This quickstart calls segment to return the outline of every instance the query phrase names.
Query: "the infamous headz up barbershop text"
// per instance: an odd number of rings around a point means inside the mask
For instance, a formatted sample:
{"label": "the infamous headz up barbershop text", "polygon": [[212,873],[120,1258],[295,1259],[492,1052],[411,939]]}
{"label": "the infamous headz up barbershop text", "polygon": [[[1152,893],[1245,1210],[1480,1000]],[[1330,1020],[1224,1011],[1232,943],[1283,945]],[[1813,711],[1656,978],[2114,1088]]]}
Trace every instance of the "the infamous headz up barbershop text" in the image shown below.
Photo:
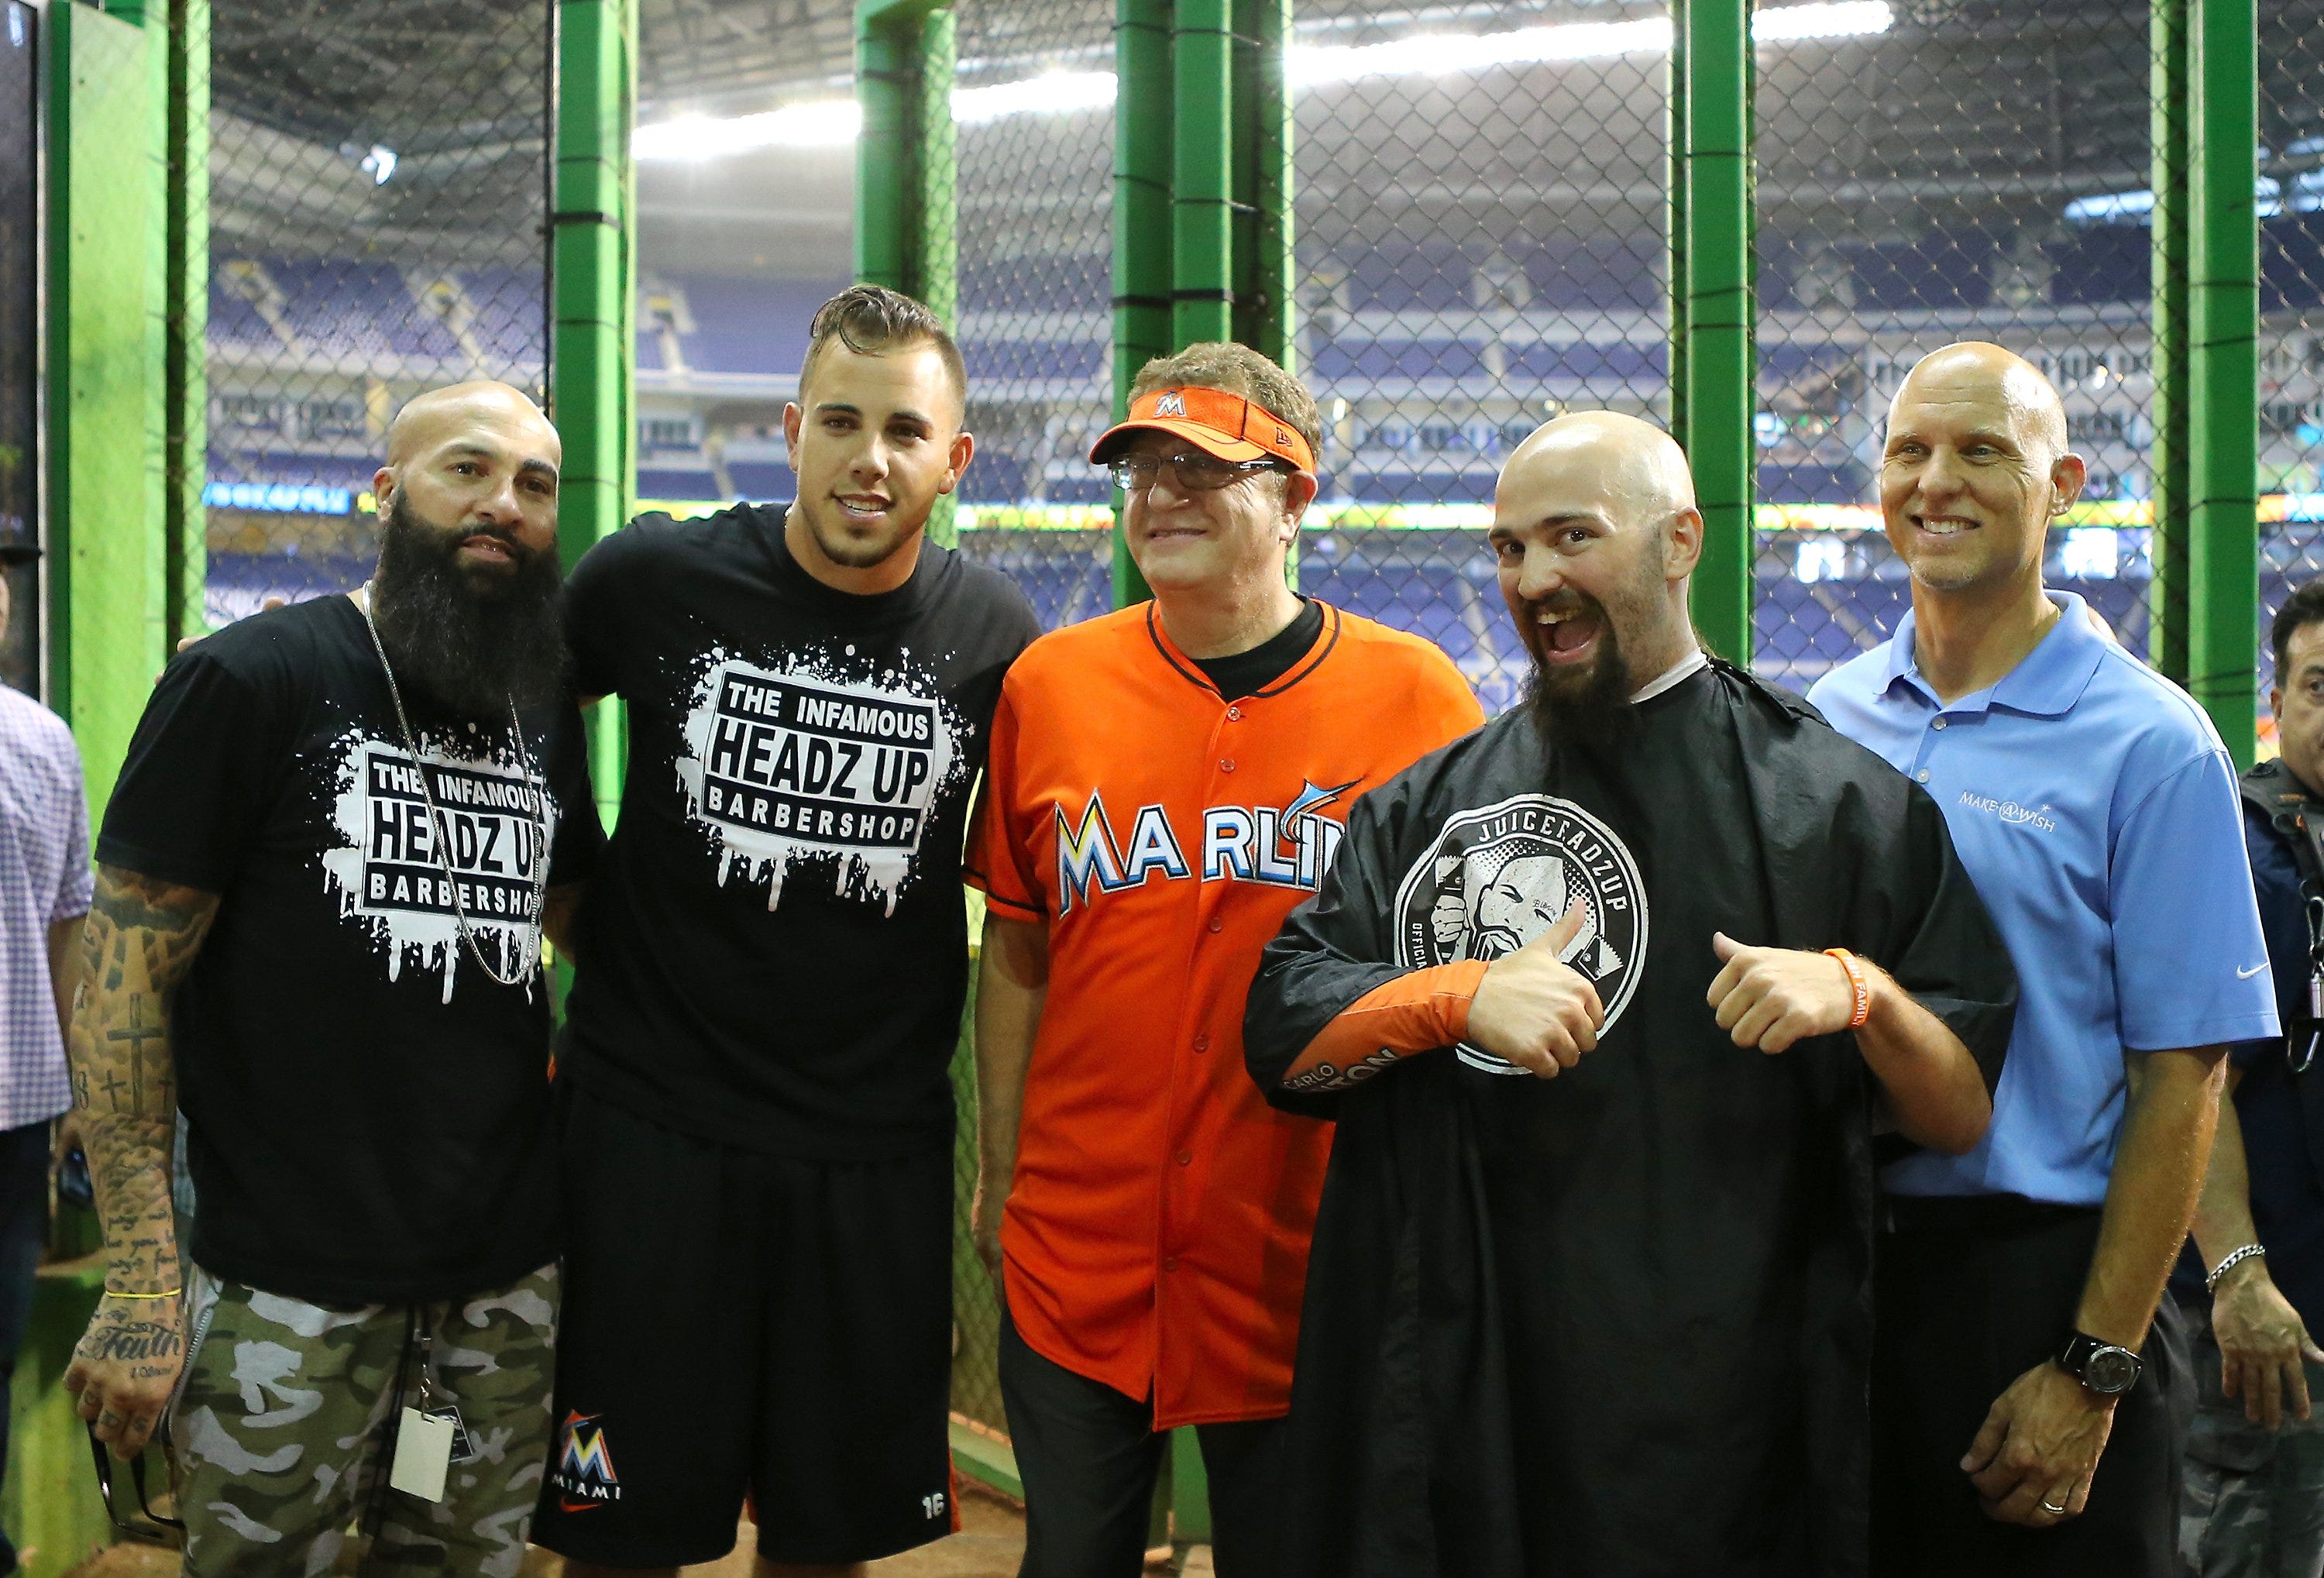
{"label": "the infamous headz up barbershop text", "polygon": [[840,889],[890,906],[909,873],[937,794],[955,771],[956,732],[942,701],[897,686],[833,680],[816,674],[771,671],[730,660],[713,666],[698,687],[679,771],[692,815],[716,837],[722,855],[721,881],[738,865],[770,884],[771,906],[791,865],[813,856],[837,858]]}
{"label": "the infamous headz up barbershop text", "polygon": [[419,762],[395,746],[361,737],[352,742],[334,815],[343,847],[326,855],[325,865],[347,912],[363,920],[392,949],[391,978],[400,971],[405,950],[418,948],[429,964],[445,971],[447,1001],[457,962],[459,918],[464,915],[482,950],[500,968],[530,967],[538,955],[538,869],[555,823],[555,806],[537,780],[511,763],[426,752]]}

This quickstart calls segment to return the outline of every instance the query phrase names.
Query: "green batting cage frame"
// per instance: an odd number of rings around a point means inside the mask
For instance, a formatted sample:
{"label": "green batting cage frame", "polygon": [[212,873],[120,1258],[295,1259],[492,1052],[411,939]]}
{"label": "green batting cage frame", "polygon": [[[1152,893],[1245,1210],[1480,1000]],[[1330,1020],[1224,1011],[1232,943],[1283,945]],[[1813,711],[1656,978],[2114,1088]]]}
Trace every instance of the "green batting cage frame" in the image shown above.
{"label": "green batting cage frame", "polygon": [[[2156,665],[2208,708],[2240,764],[2255,752],[2254,660],[2258,634],[2257,333],[2261,286],[2255,151],[2258,106],[2255,0],[2153,0],[2151,28],[2153,336],[2151,644]],[[1294,245],[1294,104],[1286,62],[1299,9],[1289,0],[1116,0],[1112,13],[1111,378],[1115,417],[1141,364],[1202,338],[1238,338],[1296,370],[1302,303]],[[1766,509],[1756,495],[1759,389],[1757,57],[1752,0],[1672,0],[1670,19],[1662,290],[1668,330],[1668,422],[1692,460],[1706,527],[1706,553],[1693,586],[1693,615],[1709,646],[1737,662],[1753,657],[1756,536]],[[858,9],[858,275],[921,294],[943,311],[958,304],[961,215],[954,125],[945,108],[957,65],[954,5],[936,0],[864,0]],[[1200,1537],[1199,1462],[1189,1439],[1173,1454],[1178,1537]],[[1015,1490],[1013,1467],[989,1436],[976,1437],[964,1460],[973,1472]],[[1116,522],[1111,562],[1115,605],[1145,597]],[[964,1307],[991,1296],[965,1279],[957,1294]]]}

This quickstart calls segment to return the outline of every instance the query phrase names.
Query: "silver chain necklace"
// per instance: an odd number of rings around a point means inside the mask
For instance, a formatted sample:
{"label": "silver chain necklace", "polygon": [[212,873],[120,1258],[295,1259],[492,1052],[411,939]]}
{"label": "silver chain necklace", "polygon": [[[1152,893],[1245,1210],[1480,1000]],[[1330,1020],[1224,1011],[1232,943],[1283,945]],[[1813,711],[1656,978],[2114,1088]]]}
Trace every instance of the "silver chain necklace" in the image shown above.
{"label": "silver chain necklace", "polygon": [[[392,669],[371,612],[369,588],[365,588],[360,607],[388,684],[404,747],[414,766],[435,837],[433,853],[452,898],[460,939],[477,966],[495,983],[507,988],[525,984],[531,972],[521,968],[503,977],[483,955],[461,898],[460,884],[447,855],[447,828],[430,789],[427,766],[418,750]],[[545,786],[533,780],[528,750],[512,697],[508,704],[521,774],[534,800],[532,898],[533,958],[540,958],[548,861],[549,823]]]}

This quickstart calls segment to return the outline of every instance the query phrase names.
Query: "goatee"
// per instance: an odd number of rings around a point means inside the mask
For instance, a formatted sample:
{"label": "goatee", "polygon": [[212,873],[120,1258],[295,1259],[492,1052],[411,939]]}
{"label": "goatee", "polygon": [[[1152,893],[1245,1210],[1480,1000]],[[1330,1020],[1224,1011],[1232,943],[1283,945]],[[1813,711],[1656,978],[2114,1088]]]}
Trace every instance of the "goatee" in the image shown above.
{"label": "goatee", "polygon": [[1549,670],[1537,657],[1524,690],[1524,701],[1539,739],[1545,744],[1569,746],[1601,752],[1621,743],[1635,726],[1637,708],[1632,701],[1628,664],[1620,649],[1612,619],[1600,612],[1599,651],[1584,674]]}
{"label": "goatee", "polygon": [[[423,523],[410,509],[408,494],[399,492],[391,503],[372,590],[372,615],[402,687],[419,691],[464,720],[496,724],[512,705],[522,707],[557,700],[565,693],[567,660],[561,614],[561,567],[555,550],[527,551],[511,532],[491,528],[446,531]],[[509,571],[464,566],[458,557],[461,542],[476,535],[491,536],[509,549],[515,563]]]}

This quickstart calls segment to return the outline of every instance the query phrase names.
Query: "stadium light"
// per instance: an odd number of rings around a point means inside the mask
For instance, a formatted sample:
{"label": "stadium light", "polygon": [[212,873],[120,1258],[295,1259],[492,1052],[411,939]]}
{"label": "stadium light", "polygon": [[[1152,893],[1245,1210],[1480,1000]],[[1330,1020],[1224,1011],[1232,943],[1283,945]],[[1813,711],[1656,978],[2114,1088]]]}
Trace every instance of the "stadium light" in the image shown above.
{"label": "stadium light", "polygon": [[957,125],[979,124],[1015,115],[1034,112],[1063,112],[1109,106],[1116,100],[1117,80],[1112,72],[1051,72],[1031,78],[993,86],[955,90],[952,97],[953,118]]}
{"label": "stadium light", "polygon": [[[1669,51],[1674,31],[1667,16],[1618,22],[1561,23],[1480,35],[1427,35],[1360,46],[1292,46],[1286,50],[1286,78],[1294,88],[1323,86],[1382,77],[1463,74],[1492,68],[1576,61]],[[690,118],[641,127],[633,134],[632,152],[637,159],[703,159],[767,147],[825,147],[849,144],[861,132],[861,111],[853,100],[828,100],[724,119]],[[1027,79],[954,91],[952,108],[956,124],[979,124],[1026,113],[1060,113],[1109,106],[1116,98],[1117,82],[1111,72],[1054,72]],[[1754,41],[1764,44],[1883,34],[1893,25],[1892,7],[1883,0],[1845,0],[1756,11],[1752,22]]]}

